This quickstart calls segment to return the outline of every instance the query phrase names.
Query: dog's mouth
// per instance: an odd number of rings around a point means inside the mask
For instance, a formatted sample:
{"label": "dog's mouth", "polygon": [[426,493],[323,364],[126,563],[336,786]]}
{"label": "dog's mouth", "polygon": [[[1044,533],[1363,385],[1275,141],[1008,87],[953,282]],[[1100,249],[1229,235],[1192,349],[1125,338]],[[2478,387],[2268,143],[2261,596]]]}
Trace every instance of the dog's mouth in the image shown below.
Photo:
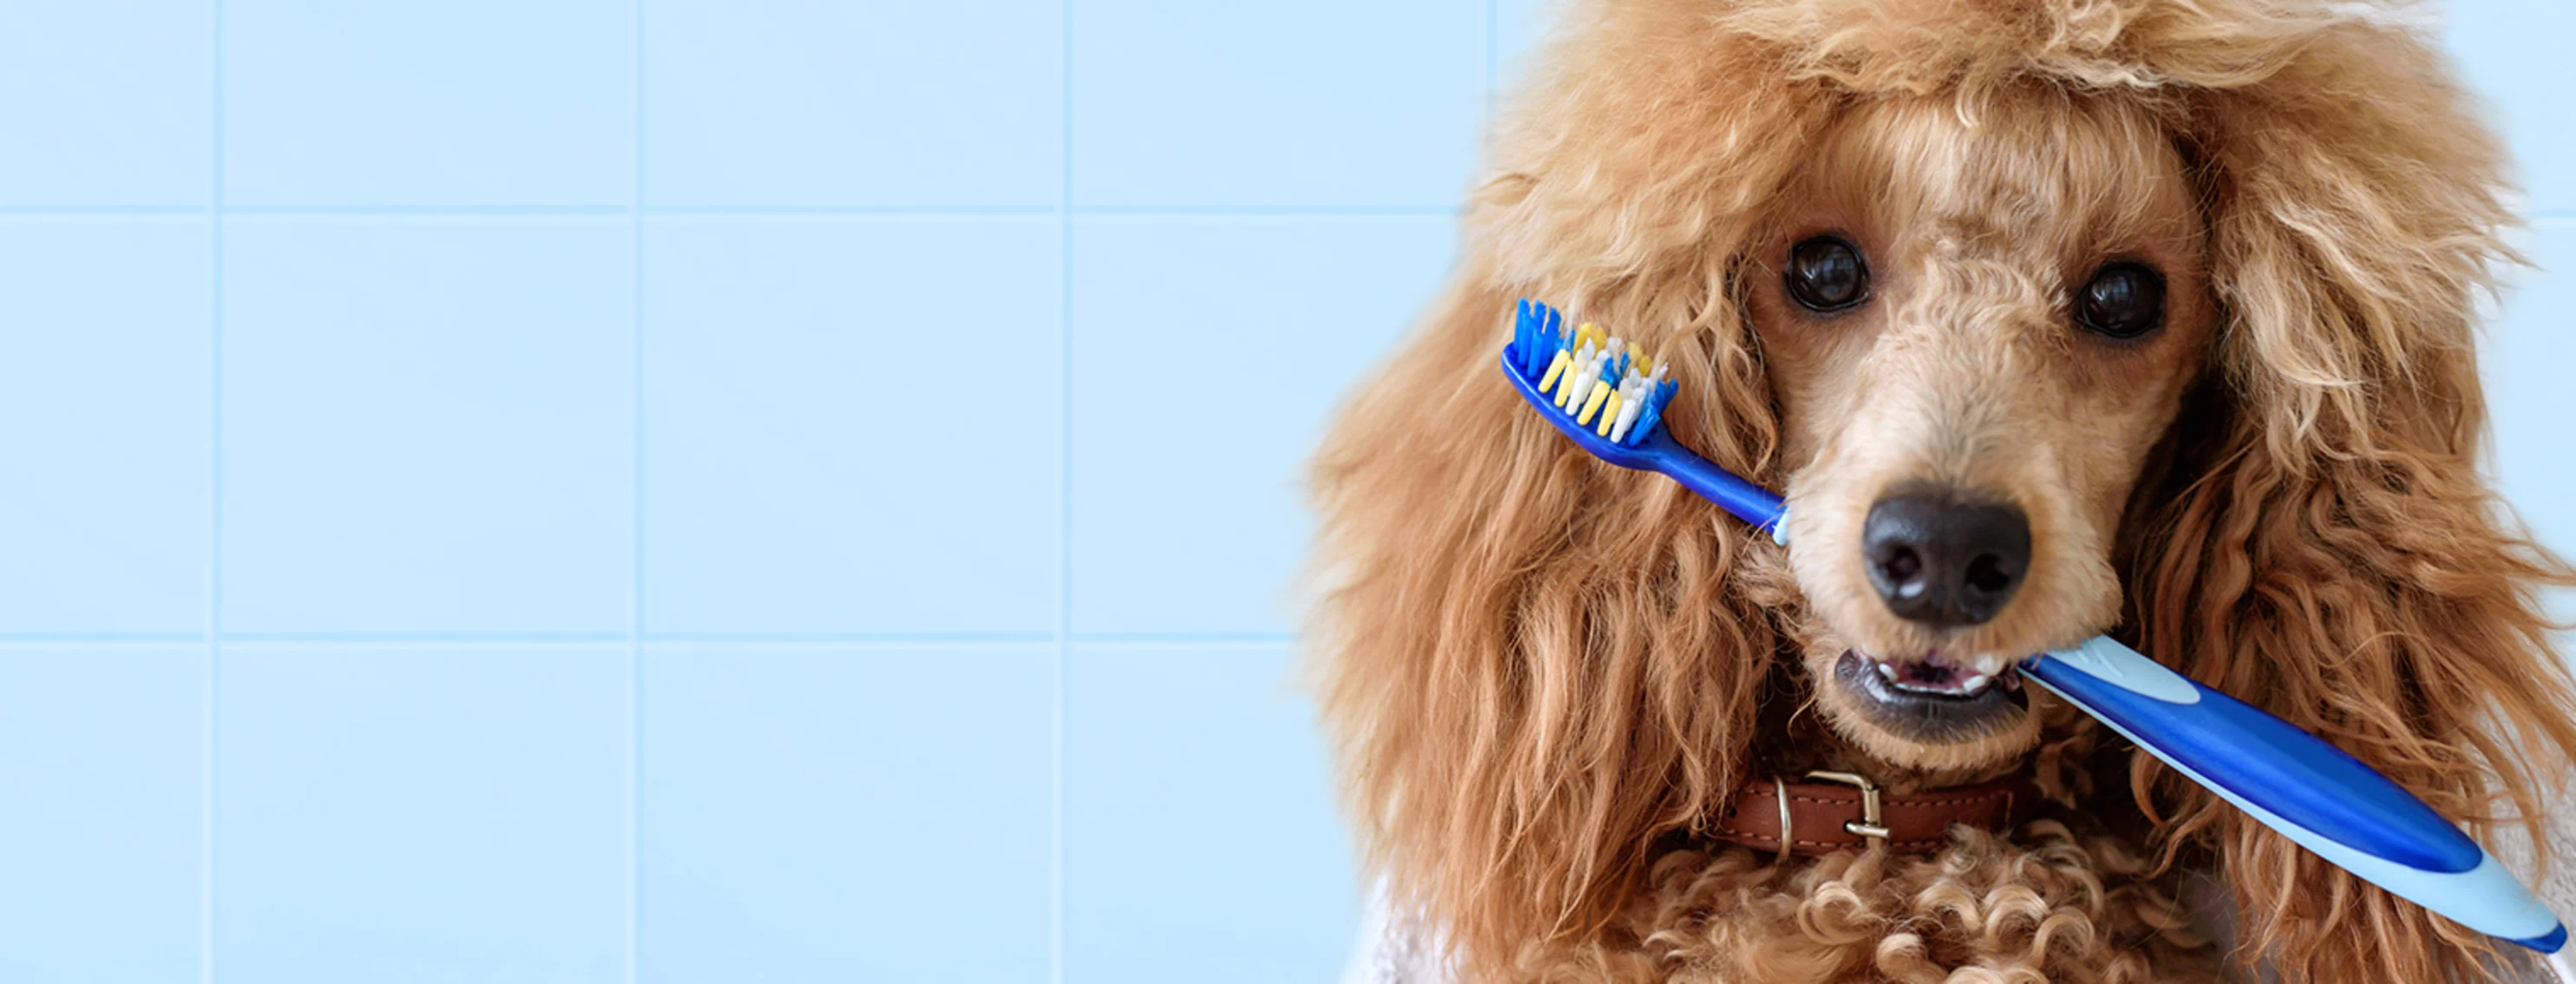
{"label": "dog's mouth", "polygon": [[1937,651],[1912,659],[1887,659],[1848,649],[1838,658],[1833,679],[1848,699],[1848,706],[1868,723],[1904,739],[1928,743],[1958,743],[1988,738],[2017,728],[2028,709],[2019,670],[2008,664],[1988,672]]}
{"label": "dog's mouth", "polygon": [[1873,667],[1882,680],[1902,695],[1958,699],[1979,697],[1991,687],[1999,686],[2008,691],[2018,691],[2020,684],[2018,669],[2008,666],[1991,675],[1960,664],[1937,652],[1919,660],[1901,662],[1873,657],[1847,649],[1845,657],[1859,660]]}

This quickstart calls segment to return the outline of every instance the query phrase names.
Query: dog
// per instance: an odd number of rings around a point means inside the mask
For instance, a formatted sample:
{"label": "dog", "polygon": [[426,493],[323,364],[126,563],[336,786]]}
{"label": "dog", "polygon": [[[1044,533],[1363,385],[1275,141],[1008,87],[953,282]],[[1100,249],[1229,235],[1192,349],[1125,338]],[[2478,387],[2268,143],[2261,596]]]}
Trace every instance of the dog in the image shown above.
{"label": "dog", "polygon": [[[1575,0],[1496,128],[1464,219],[1460,268],[1414,335],[1343,405],[1316,457],[1315,685],[1369,868],[1449,978],[1463,982],[2197,982],[2256,972],[2320,982],[2473,980],[2529,969],[2524,957],[2325,864],[2012,673],[2016,659],[2102,634],[2334,742],[2488,840],[2529,827],[2576,735],[2571,688],[2535,593],[2576,575],[2526,537],[2477,476],[2483,412],[2473,348],[2474,299],[2510,255],[2500,151],[2419,29],[2384,8],[2231,0]],[[1521,403],[1494,364],[1520,297],[1550,302],[1652,351],[1682,385],[1665,418],[1678,441],[1787,497],[1785,548],[1666,480],[1593,461]],[[1983,789],[2014,808],[1905,839],[1857,822],[1856,843],[1809,842],[1788,806],[1822,784],[1929,811]]]}

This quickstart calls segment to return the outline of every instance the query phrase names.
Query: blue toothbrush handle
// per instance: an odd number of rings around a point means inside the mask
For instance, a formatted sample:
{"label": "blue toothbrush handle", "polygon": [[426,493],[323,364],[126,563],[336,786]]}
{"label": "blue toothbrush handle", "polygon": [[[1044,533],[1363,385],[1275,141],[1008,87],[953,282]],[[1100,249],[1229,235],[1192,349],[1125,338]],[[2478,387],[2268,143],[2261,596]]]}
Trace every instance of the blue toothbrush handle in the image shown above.
{"label": "blue toothbrush handle", "polygon": [[1637,444],[1637,449],[1653,458],[1649,466],[1757,528],[1776,536],[1785,511],[1781,497],[1718,466],[1678,444],[1666,430],[1658,428]]}
{"label": "blue toothbrush handle", "polygon": [[2465,926],[2543,953],[2556,953],[2568,940],[2565,927],[2498,861],[2418,798],[2350,755],[2289,723],[2197,683],[2103,636],[2075,647],[2035,657],[2021,664],[2024,675],[2066,699],[2263,823],[2335,865]]}

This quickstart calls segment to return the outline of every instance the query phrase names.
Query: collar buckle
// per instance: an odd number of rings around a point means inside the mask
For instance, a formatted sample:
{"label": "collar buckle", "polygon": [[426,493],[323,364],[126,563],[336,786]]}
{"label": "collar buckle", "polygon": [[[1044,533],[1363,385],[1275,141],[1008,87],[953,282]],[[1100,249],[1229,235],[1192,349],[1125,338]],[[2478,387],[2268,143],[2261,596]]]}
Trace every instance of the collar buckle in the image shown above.
{"label": "collar buckle", "polygon": [[1830,782],[1850,786],[1859,790],[1862,797],[1863,819],[1845,822],[1844,830],[1854,835],[1874,840],[1884,846],[1892,832],[1883,825],[1881,788],[1870,779],[1857,773],[1825,770],[1808,771],[1803,778]]}

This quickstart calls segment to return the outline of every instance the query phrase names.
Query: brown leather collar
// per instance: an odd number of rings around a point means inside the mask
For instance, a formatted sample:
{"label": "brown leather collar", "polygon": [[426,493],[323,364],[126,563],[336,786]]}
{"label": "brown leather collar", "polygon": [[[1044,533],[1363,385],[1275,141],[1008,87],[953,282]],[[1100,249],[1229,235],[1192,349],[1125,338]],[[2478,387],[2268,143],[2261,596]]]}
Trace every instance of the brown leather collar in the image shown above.
{"label": "brown leather collar", "polygon": [[[1853,773],[1809,772],[1805,781],[1757,780],[1742,787],[1710,836],[1777,855],[1814,857],[1842,850],[1859,850],[1878,841],[1897,853],[1930,853],[1949,843],[1948,828],[1955,823],[1996,832],[2006,832],[2028,820],[2040,797],[2023,779],[2011,778],[1972,785],[1899,793],[1885,792],[1868,779]],[[1785,844],[1781,833],[1784,825],[1789,831]]]}

